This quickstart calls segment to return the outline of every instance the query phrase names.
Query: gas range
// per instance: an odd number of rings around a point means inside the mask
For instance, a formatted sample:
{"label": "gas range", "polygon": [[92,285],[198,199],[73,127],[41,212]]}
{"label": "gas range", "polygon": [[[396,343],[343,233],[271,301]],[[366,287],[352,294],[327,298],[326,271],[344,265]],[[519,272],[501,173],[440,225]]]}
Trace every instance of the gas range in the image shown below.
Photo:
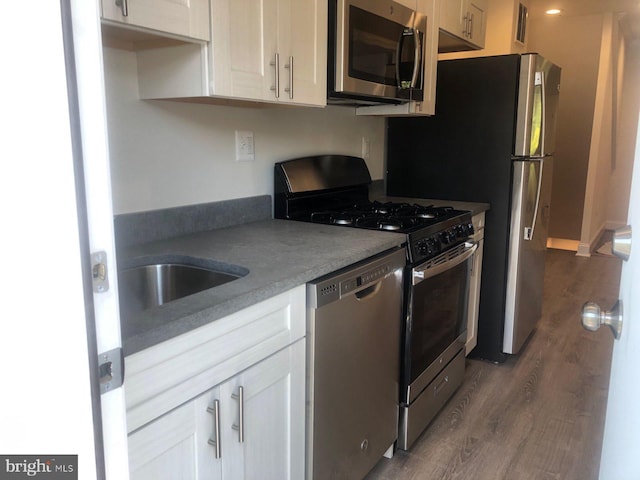
{"label": "gas range", "polygon": [[370,201],[368,197],[368,186],[371,181],[366,164],[359,157],[333,156],[309,157],[282,162],[275,164],[275,207],[275,217],[338,226],[405,233],[407,237],[407,255],[409,263],[416,263],[434,257],[451,248],[466,241],[474,232],[470,213],[452,208],[403,202],[388,202]]}
{"label": "gas range", "polygon": [[[471,213],[448,207],[437,207],[408,202],[378,202],[369,200],[370,176],[364,160],[356,157],[328,156],[302,158],[276,164],[274,178],[274,216],[278,218],[334,225],[338,228],[362,228],[406,234],[406,263],[402,276],[402,336],[400,340],[399,405],[397,448],[407,450],[464,380],[464,376],[470,278],[477,245],[470,240],[473,230]],[[368,364],[368,359],[361,359],[363,364]]]}

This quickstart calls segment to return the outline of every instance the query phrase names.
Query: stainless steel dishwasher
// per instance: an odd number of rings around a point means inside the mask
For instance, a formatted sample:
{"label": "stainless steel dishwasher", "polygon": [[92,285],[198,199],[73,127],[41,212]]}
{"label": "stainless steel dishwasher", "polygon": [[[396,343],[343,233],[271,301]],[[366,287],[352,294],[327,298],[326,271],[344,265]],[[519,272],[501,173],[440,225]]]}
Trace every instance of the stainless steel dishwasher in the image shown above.
{"label": "stainless steel dishwasher", "polygon": [[307,289],[308,392],[307,397],[307,479],[362,479],[393,445],[398,436],[398,412],[400,344],[402,325],[402,274],[405,263],[405,250],[399,249],[362,262],[309,283]]}

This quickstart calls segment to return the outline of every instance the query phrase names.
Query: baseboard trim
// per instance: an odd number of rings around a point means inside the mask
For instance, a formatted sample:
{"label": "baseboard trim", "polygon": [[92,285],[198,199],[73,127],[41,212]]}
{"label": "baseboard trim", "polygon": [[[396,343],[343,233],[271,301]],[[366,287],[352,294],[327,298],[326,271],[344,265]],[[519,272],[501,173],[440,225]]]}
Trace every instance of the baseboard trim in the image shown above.
{"label": "baseboard trim", "polygon": [[627,224],[625,222],[611,221],[607,221],[605,225],[605,230],[615,230],[621,227],[623,227]]}
{"label": "baseboard trim", "polygon": [[576,253],[576,256],[586,257],[590,257],[591,255],[591,245],[587,243],[582,243],[581,241],[578,246]]}
{"label": "baseboard trim", "polygon": [[578,240],[574,240],[557,238],[553,238],[549,237],[547,240],[547,248],[573,251],[577,252],[579,248],[580,243]]}

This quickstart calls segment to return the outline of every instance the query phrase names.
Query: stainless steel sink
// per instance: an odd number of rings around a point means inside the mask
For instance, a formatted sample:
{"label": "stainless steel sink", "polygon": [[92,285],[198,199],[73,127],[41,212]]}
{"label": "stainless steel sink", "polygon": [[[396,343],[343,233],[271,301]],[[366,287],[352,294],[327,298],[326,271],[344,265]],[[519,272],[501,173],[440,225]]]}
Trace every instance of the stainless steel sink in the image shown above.
{"label": "stainless steel sink", "polygon": [[118,279],[120,303],[120,315],[125,319],[138,312],[154,307],[233,281],[249,272],[240,271],[236,273],[225,272],[210,268],[182,263],[167,262],[141,265],[121,270],[118,275]]}

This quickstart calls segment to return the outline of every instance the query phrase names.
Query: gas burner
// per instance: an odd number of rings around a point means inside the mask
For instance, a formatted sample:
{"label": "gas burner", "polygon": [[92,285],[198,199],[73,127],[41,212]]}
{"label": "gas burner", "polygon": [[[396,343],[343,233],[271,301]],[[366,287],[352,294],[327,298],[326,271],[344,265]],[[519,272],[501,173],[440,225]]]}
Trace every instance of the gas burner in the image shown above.
{"label": "gas burner", "polygon": [[354,226],[365,228],[392,231],[403,231],[411,228],[417,224],[413,218],[405,218],[387,214],[372,214],[357,218]]}
{"label": "gas burner", "polygon": [[317,211],[319,212],[315,212],[311,213],[310,217],[310,221],[314,222],[315,223],[332,223],[331,220],[333,214],[329,211]]}
{"label": "gas burner", "polygon": [[393,231],[397,231],[401,229],[403,227],[397,223],[392,220],[382,220],[378,222],[379,228],[383,230]]}
{"label": "gas burner", "polygon": [[333,214],[331,217],[331,223],[339,225],[352,225],[354,221],[353,215],[344,212],[340,212],[340,213]]}
{"label": "gas burner", "polygon": [[388,215],[392,212],[393,208],[391,202],[385,203],[379,202],[374,200],[373,202],[357,204],[353,206],[351,210],[365,214]]}
{"label": "gas burner", "polygon": [[352,226],[359,216],[356,212],[344,211],[320,211],[311,213],[310,217],[310,221],[317,223],[351,226]]}

